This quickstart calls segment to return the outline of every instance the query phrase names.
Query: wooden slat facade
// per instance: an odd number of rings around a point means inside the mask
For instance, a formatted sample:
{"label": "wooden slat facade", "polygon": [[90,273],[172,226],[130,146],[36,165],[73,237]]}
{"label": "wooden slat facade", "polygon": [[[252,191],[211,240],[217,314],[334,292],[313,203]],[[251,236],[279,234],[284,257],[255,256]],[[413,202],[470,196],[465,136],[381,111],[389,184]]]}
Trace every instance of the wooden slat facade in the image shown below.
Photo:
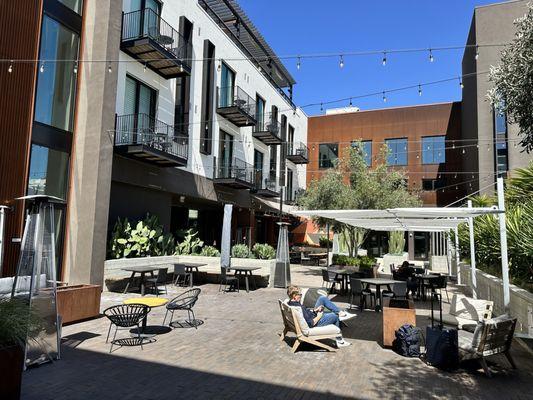
{"label": "wooden slat facade", "polygon": [[[23,229],[24,208],[22,203],[13,199],[26,194],[26,179],[28,171],[29,150],[33,115],[33,104],[37,67],[34,63],[14,63],[12,73],[7,72],[10,64],[0,63],[0,204],[14,207],[6,214],[5,253],[2,276],[14,275],[20,248],[19,243],[12,243],[12,238],[21,238]],[[19,0],[15,1],[0,1],[0,59],[38,59],[38,49],[42,2],[38,0]]]}

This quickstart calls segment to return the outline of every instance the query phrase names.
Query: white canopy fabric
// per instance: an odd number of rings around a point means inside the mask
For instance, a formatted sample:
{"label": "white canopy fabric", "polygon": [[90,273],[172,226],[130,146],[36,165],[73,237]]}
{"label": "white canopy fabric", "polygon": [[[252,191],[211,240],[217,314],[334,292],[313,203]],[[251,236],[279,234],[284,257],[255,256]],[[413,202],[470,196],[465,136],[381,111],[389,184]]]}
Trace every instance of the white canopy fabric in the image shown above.
{"label": "white canopy fabric", "polygon": [[460,223],[467,222],[467,220],[462,218],[460,219],[408,219],[391,218],[387,219],[337,219],[337,221],[350,225],[367,229],[379,231],[404,231],[435,232],[448,231],[457,227]]}

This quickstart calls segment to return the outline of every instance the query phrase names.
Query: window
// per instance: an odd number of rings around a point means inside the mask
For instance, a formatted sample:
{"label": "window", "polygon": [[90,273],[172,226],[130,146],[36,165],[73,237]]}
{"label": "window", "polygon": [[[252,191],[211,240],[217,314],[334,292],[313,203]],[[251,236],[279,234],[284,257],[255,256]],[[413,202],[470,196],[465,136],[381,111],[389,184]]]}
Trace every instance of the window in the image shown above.
{"label": "window", "polygon": [[[157,93],[156,91],[131,76],[126,76],[124,110],[124,114],[128,115],[135,114],[143,114],[152,118],[156,117],[155,116]],[[150,118],[144,118],[147,122]]]}
{"label": "window", "polygon": [[269,179],[274,181],[276,179],[277,165],[277,146],[270,146],[270,160],[269,167],[270,165],[269,172]]}
{"label": "window", "polygon": [[256,127],[258,131],[260,131],[264,128],[265,116],[265,100],[258,95],[256,95],[256,121],[257,119]]}
{"label": "window", "polygon": [[263,170],[264,154],[258,150],[254,150],[254,168],[256,175],[255,174],[256,181],[256,183],[259,187],[262,183],[263,179]]}
{"label": "window", "polygon": [[234,71],[229,68],[226,63],[222,62],[221,71],[221,83],[220,92],[219,107],[228,107],[233,106],[233,102],[235,86],[235,75]]}
{"label": "window", "polygon": [[81,0],[57,0],[61,3],[75,12],[81,15],[82,11],[83,1]]}
{"label": "window", "polygon": [[445,186],[445,183],[444,179],[440,178],[441,179],[423,179],[422,182],[422,190],[427,191],[432,191],[437,190]]}
{"label": "window", "polygon": [[508,170],[508,159],[507,136],[507,121],[506,116],[504,112],[500,111],[500,107],[495,107],[493,111],[494,115],[494,127],[495,149],[495,171],[497,174],[497,176],[505,176]]}
{"label": "window", "polygon": [[[285,175],[286,167],[287,147],[283,144],[280,148],[280,166],[279,185],[282,186],[284,185],[286,177]],[[287,138],[287,131],[288,121],[286,115],[282,114],[281,117],[281,139],[284,144]]]}
{"label": "window", "polygon": [[330,168],[334,167],[334,163],[338,160],[338,143],[331,143],[329,144],[319,144],[319,168]]}
{"label": "window", "polygon": [[233,154],[233,136],[223,131],[220,131],[220,141],[218,169],[218,178],[227,178],[232,176]]}
{"label": "window", "polygon": [[287,169],[287,177],[286,196],[286,201],[292,201],[294,200],[293,191],[293,170],[289,169]]}
{"label": "window", "polygon": [[386,139],[385,142],[389,150],[387,157],[387,165],[392,166],[396,165],[398,166],[407,165],[408,158],[407,157],[407,138],[402,138],[400,139]]}
{"label": "window", "polygon": [[[76,75],[74,71],[74,62],[47,63],[43,62],[43,72],[38,73],[38,79],[35,103],[35,121],[66,131],[72,132],[73,128],[75,98],[76,94]],[[51,59],[74,60],[78,59],[79,36],[65,27],[55,20],[45,15],[43,18],[39,58],[43,60]]]}
{"label": "window", "polygon": [[[174,116],[174,124],[178,131],[183,134],[188,134],[189,116],[190,92],[190,84],[191,80],[189,75],[176,77],[175,111]],[[186,43],[192,43],[193,25],[187,18],[182,16],[180,19],[180,33],[183,37]]]}
{"label": "window", "polygon": [[445,136],[432,136],[428,137],[422,137],[422,164],[437,164],[445,162]]}
{"label": "window", "polygon": [[204,154],[211,154],[212,148],[212,131],[213,97],[215,73],[214,65],[215,47],[209,40],[204,40],[203,57],[202,87],[201,134],[200,151]]}
{"label": "window", "polygon": [[48,195],[57,197],[66,200],[67,198],[68,175],[69,157],[68,153],[51,149],[40,145],[33,144],[31,148],[30,168],[29,175],[27,193],[29,195]]}
{"label": "window", "polygon": [[289,124],[287,142],[289,143],[289,147],[293,147],[291,145],[294,143],[295,129],[292,125]]}
{"label": "window", "polygon": [[372,141],[370,140],[360,141],[362,142],[352,141],[352,144],[351,142],[352,147],[355,147],[357,143],[360,143],[360,147],[363,153],[363,155],[365,162],[367,166],[371,166],[372,164]]}

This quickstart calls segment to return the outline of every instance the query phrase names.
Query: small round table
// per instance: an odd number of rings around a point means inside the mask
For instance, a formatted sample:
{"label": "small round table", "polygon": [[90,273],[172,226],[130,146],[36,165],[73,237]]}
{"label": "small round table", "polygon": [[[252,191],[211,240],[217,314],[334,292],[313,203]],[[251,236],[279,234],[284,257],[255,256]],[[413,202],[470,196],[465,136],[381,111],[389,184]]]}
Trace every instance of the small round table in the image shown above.
{"label": "small round table", "polygon": [[[144,338],[149,338],[153,337],[158,334],[162,334],[171,331],[169,327],[158,325],[147,326],[147,316],[142,320],[142,325],[140,329],[140,335],[137,328],[130,330],[131,335],[135,337],[140,336]],[[163,306],[167,304],[169,300],[164,298],[154,297],[144,297],[142,298],[128,298],[123,301],[124,304],[140,304],[148,306],[152,308],[157,307]]]}

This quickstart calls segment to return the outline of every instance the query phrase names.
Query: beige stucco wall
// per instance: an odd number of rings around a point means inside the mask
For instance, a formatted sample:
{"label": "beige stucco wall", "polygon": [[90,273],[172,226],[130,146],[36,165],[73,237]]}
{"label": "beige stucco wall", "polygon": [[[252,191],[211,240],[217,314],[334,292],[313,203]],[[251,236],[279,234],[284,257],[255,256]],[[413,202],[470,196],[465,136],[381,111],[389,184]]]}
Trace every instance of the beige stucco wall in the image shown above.
{"label": "beige stucco wall", "polygon": [[[63,279],[71,284],[83,283],[103,284],[110,188],[113,154],[113,136],[110,132],[114,126],[114,121],[117,81],[117,68],[111,73],[107,72],[108,67],[106,63],[87,62],[80,65],[79,72],[80,76],[75,131],[72,153],[72,164],[68,205],[67,228]],[[82,53],[82,59],[91,60],[117,60],[120,47],[120,37],[122,1],[118,0],[87,1],[84,13],[84,31]]]}

